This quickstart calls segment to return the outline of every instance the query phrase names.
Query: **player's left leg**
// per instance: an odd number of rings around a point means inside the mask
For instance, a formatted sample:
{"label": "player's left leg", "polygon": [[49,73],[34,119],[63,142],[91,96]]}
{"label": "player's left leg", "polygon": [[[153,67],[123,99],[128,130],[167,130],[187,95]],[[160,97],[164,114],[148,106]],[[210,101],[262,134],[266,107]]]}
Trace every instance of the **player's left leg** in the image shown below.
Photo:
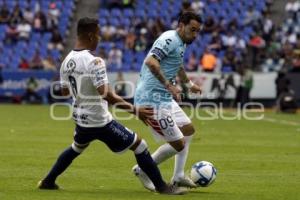
{"label": "player's left leg", "polygon": [[59,187],[55,182],[58,176],[63,173],[76,157],[80,155],[89,144],[89,142],[94,139],[92,138],[91,138],[86,135],[82,134],[78,128],[77,126],[74,136],[74,140],[71,146],[66,149],[61,153],[56,162],[45,178],[40,181],[39,180],[38,187],[40,189],[48,189],[52,190],[59,189]]}
{"label": "player's left leg", "polygon": [[185,113],[179,106],[174,100],[172,103],[172,115],[177,125],[184,136],[185,145],[183,150],[179,152],[175,155],[175,161],[174,172],[171,183],[183,186],[188,186],[193,187],[194,184],[192,182],[187,176],[185,176],[184,170],[189,151],[189,147],[193,137],[195,130],[191,122],[191,121]]}

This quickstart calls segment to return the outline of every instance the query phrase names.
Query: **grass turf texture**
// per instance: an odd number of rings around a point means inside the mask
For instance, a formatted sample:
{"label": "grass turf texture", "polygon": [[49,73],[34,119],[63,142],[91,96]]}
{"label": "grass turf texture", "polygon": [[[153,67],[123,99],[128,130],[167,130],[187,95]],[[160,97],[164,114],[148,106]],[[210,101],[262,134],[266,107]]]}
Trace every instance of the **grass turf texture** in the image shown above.
{"label": "grass turf texture", "polygon": [[[132,153],[128,152],[122,155],[117,155],[110,152],[103,143],[97,142],[92,143],[84,153],[74,161],[70,168],[56,181],[64,189],[57,191],[41,191],[36,189],[36,184],[48,171],[60,152],[71,144],[74,126],[72,121],[54,121],[49,117],[50,106],[0,105],[1,114],[0,121],[0,200],[46,200],[83,199],[88,200],[101,199],[126,200],[141,199],[145,200],[152,199],[169,199],[170,197],[151,193],[144,189],[136,178],[131,174],[131,168],[135,163]],[[226,121],[220,119],[211,121],[203,121],[193,120],[197,133],[192,143],[186,169],[189,170],[192,164],[201,160],[206,160],[212,162],[218,170],[216,182],[207,188],[200,188],[193,190],[187,195],[171,198],[194,200],[192,199],[248,200],[300,199],[300,193],[300,114],[294,115],[276,114],[269,112],[264,116],[277,120],[293,121],[299,124],[291,125],[261,120],[257,121],[238,120]],[[138,133],[147,140],[152,153],[158,146],[143,123],[135,120],[120,122]],[[159,166],[166,181],[171,178],[173,170],[173,159]],[[59,107],[55,112],[61,116],[66,114],[67,110]],[[206,114],[202,111],[202,115]]]}

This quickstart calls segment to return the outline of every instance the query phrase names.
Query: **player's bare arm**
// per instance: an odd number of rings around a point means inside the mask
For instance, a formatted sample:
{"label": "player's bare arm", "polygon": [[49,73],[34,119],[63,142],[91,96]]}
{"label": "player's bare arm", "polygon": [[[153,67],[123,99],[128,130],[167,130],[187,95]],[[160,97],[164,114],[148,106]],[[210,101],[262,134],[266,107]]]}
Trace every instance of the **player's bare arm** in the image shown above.
{"label": "player's bare arm", "polygon": [[167,81],[163,74],[163,73],[160,68],[160,64],[158,60],[152,56],[148,56],[146,59],[145,63],[148,67],[149,69],[156,78],[164,85],[166,89],[168,89],[173,96],[177,101],[181,101],[180,96],[181,91],[176,87],[172,85],[169,81]]}
{"label": "player's bare arm", "polygon": [[147,119],[152,117],[153,115],[153,109],[149,107],[136,107],[126,101],[121,97],[114,92],[112,90],[108,84],[105,84],[97,88],[98,93],[109,103],[113,105],[116,105],[118,108],[123,109],[129,112],[130,113],[137,115],[142,121],[146,122]]}
{"label": "player's bare arm", "polygon": [[179,77],[182,83],[193,93],[201,93],[201,88],[197,85],[192,82],[188,77],[182,65],[179,69],[178,74]]}

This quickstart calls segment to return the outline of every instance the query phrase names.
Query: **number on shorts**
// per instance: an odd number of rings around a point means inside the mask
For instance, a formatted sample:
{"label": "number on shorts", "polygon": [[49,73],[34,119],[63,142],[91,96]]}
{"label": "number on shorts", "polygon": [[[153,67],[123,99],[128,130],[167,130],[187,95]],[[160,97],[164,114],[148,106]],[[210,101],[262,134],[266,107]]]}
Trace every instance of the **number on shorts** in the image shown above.
{"label": "number on shorts", "polygon": [[163,118],[159,120],[160,127],[163,129],[167,129],[168,127],[172,127],[174,126],[174,122],[172,118],[170,117],[172,116],[167,116],[167,118]]}

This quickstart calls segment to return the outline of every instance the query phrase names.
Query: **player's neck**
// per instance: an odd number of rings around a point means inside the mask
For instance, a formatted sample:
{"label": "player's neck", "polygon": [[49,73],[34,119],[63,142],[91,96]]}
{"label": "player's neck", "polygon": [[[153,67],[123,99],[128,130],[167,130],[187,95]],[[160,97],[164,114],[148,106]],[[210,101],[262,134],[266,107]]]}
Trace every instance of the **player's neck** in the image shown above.
{"label": "player's neck", "polygon": [[89,45],[88,45],[83,42],[79,40],[77,40],[74,48],[76,50],[90,50],[90,49]]}
{"label": "player's neck", "polygon": [[183,43],[184,43],[183,37],[183,33],[181,32],[179,28],[176,29],[177,34]]}

